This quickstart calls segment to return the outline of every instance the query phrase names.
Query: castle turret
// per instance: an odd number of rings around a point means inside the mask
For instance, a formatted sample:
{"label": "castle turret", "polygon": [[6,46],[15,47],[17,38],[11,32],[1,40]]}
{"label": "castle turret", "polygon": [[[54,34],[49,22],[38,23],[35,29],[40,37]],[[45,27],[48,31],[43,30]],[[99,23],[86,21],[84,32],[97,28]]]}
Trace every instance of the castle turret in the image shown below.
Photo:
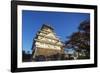
{"label": "castle turret", "polygon": [[63,49],[63,44],[60,40],[56,35],[56,33],[54,33],[54,30],[51,26],[44,24],[38,32],[37,31],[36,38],[32,41],[34,41],[33,44],[34,44],[32,49],[34,50],[32,56],[33,59],[40,58],[41,59],[42,58],[46,60],[47,60],[54,55],[60,54],[59,55],[63,53],[64,47]]}

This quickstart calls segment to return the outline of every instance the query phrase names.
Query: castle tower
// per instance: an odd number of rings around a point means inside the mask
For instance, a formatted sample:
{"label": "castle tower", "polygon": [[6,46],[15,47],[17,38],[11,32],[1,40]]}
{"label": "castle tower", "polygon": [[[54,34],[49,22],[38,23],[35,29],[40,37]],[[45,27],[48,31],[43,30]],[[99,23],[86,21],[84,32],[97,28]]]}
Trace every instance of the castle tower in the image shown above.
{"label": "castle tower", "polygon": [[41,28],[39,32],[37,34],[34,40],[32,49],[33,49],[32,58],[34,59],[42,57],[43,58],[46,60],[50,58],[48,57],[52,57],[54,55],[59,54],[59,55],[63,53],[64,50],[63,45],[63,44],[60,40],[56,35],[54,32],[54,30],[51,26],[44,24]]}

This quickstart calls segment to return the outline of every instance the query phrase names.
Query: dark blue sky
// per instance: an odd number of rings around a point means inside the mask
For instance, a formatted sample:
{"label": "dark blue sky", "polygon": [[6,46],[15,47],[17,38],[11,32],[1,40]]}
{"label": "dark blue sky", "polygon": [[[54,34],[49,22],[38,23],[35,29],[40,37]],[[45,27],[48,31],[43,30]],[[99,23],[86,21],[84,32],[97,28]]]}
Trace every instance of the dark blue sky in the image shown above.
{"label": "dark blue sky", "polygon": [[22,46],[23,50],[28,51],[30,51],[31,54],[31,50],[33,39],[35,36],[37,32],[41,27],[44,23],[50,24],[54,29],[55,32],[57,36],[59,36],[62,41],[65,42],[67,36],[70,36],[73,32],[77,31],[77,29],[80,23],[85,20],[90,19],[90,14],[86,13],[76,13],[72,12],[74,13],[69,12],[71,13],[63,12],[52,12],[48,11],[50,12],[46,11],[35,11],[23,10],[22,13],[22,27],[23,25],[22,30]]}

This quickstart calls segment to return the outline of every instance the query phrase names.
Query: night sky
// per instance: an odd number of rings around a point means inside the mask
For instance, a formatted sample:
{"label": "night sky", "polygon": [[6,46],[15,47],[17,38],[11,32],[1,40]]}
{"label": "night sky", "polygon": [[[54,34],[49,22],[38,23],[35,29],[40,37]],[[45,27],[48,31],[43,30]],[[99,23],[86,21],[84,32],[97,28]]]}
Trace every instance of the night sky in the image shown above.
{"label": "night sky", "polygon": [[90,19],[90,14],[88,13],[78,13],[72,12],[74,13],[70,12],[52,12],[48,11],[50,12],[46,11],[37,11],[23,10],[22,13],[22,46],[23,50],[27,51],[25,52],[30,51],[31,54],[32,49],[31,51],[33,39],[36,35],[36,34],[42,26],[42,25],[46,23],[47,24],[51,25],[54,29],[54,31],[56,34],[61,40],[61,41],[65,42],[67,40],[66,37],[71,35],[72,33],[77,31],[79,29],[77,29],[79,25],[82,21]]}

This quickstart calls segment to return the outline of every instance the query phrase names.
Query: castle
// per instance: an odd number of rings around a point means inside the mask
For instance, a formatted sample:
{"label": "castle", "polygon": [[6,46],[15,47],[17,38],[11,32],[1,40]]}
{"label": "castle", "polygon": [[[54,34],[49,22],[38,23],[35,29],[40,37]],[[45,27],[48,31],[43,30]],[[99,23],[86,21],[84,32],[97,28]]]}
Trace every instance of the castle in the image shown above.
{"label": "castle", "polygon": [[61,41],[57,36],[55,32],[54,31],[54,30],[51,26],[47,24],[43,24],[41,28],[37,33],[36,36],[33,41],[32,50],[33,50],[32,55],[32,59],[38,61],[46,61],[53,60],[57,60],[61,59],[61,56],[64,52],[64,46],[63,48],[64,45]]}

